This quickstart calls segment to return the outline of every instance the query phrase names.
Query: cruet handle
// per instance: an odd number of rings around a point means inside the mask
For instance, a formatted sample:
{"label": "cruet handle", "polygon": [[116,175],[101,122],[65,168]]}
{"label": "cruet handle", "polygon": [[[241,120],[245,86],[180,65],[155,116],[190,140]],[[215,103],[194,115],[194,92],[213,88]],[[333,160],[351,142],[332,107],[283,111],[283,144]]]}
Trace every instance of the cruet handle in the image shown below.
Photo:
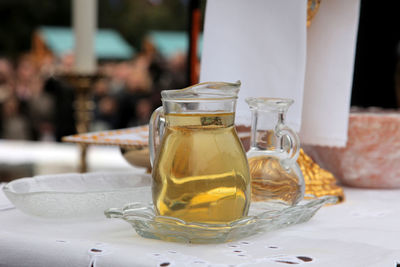
{"label": "cruet handle", "polygon": [[281,164],[284,168],[288,170],[289,169],[295,164],[299,156],[300,148],[300,141],[299,137],[296,132],[287,126],[283,124],[282,124],[278,126],[278,130],[276,132],[279,139],[282,140],[285,136],[288,137],[290,148],[288,157],[281,160]]}
{"label": "cruet handle", "polygon": [[153,167],[154,159],[155,159],[156,151],[161,139],[164,132],[165,122],[164,112],[163,107],[158,107],[153,113],[150,119],[149,128],[149,140],[150,162],[152,167]]}

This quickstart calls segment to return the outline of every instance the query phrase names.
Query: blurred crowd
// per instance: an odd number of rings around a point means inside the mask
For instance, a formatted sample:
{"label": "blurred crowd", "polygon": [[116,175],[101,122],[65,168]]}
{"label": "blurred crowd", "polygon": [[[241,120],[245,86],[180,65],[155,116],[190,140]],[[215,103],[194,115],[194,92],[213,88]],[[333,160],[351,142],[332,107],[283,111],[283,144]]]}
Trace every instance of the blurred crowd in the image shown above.
{"label": "blurred crowd", "polygon": [[[76,98],[75,90],[62,79],[62,75],[72,71],[74,59],[72,55],[67,55],[61,59],[52,58],[42,59],[40,63],[30,54],[22,55],[14,62],[4,57],[0,58],[0,138],[7,139],[58,141],[64,136],[76,133],[76,123],[74,109],[74,102]],[[160,94],[161,90],[183,88],[187,86],[186,63],[186,54],[177,54],[168,58],[163,57],[150,42],[144,42],[142,49],[132,60],[120,62],[100,62],[98,68],[99,78],[94,81],[90,95],[93,111],[90,126],[90,131],[97,131],[132,127],[148,123],[150,117],[153,110],[161,105]]]}

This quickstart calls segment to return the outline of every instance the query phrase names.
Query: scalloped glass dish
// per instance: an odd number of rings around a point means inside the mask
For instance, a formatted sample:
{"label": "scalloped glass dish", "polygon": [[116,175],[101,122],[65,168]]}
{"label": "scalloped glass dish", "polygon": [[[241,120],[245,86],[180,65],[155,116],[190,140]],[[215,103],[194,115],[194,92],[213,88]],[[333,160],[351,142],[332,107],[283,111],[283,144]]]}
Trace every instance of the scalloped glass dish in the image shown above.
{"label": "scalloped glass dish", "polygon": [[30,215],[48,218],[73,218],[88,217],[88,218],[104,216],[104,210],[108,208],[136,201],[151,201],[151,187],[150,189],[151,177],[149,174],[133,172],[99,172],[97,173],[84,173],[86,174],[75,173],[51,175],[44,175],[27,178],[18,179],[11,182],[4,186],[3,190],[5,194],[15,207],[21,211]]}
{"label": "scalloped glass dish", "polygon": [[220,243],[233,241],[262,232],[267,232],[308,221],[323,205],[337,203],[337,197],[333,196],[326,196],[318,198],[310,197],[293,206],[287,206],[283,204],[279,204],[267,202],[253,202],[250,207],[249,215],[239,220],[226,224],[213,224],[189,223],[177,218],[155,215],[152,203],[146,204],[138,202],[125,205],[123,208],[112,208],[105,211],[106,218],[120,218],[130,223],[139,235],[146,238],[157,239],[166,241],[190,243]]}

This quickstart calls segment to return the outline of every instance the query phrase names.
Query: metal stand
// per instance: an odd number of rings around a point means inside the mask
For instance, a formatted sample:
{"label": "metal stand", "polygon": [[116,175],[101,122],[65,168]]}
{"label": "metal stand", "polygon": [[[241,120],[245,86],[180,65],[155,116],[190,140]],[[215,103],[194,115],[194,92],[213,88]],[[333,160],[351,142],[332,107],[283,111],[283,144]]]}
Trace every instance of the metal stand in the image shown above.
{"label": "metal stand", "polygon": [[[75,94],[76,98],[74,104],[75,115],[76,121],[76,127],[78,134],[85,133],[89,131],[90,124],[94,108],[94,104],[91,99],[92,89],[92,85],[95,80],[100,76],[96,74],[92,75],[92,74],[83,75],[85,74],[66,74],[60,77],[63,80],[75,89]],[[80,158],[80,162],[79,171],[82,173],[87,172],[88,168],[87,159],[87,145],[81,145]]]}

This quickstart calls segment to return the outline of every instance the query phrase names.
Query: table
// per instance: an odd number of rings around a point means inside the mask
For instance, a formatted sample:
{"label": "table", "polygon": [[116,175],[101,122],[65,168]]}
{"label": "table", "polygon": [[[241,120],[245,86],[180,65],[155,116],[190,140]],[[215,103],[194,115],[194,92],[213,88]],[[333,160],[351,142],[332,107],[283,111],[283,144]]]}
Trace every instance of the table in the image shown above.
{"label": "table", "polygon": [[[80,147],[76,144],[49,142],[20,141],[0,140],[0,165],[16,168],[26,165],[31,165],[33,169],[31,175],[37,175],[59,173],[74,172],[78,171],[80,157]],[[104,146],[89,146],[88,151],[87,158],[90,171],[100,171],[129,170],[133,168],[130,164],[125,161],[120,152],[118,147]]]}
{"label": "table", "polygon": [[[26,215],[15,209],[0,210],[0,266],[14,267],[27,266],[31,267],[62,266],[91,266],[95,267],[116,266],[193,266],[197,267],[281,266],[296,265],[309,266],[400,266],[400,206],[398,202],[400,190],[373,190],[345,188],[346,200],[343,204],[323,207],[309,222],[300,225],[296,225],[273,232],[261,234],[234,242],[214,245],[204,245],[173,243],[143,238],[137,235],[128,223],[115,219],[97,218],[89,220],[73,220],[67,221],[43,219]],[[8,201],[0,191],[0,207]]]}

